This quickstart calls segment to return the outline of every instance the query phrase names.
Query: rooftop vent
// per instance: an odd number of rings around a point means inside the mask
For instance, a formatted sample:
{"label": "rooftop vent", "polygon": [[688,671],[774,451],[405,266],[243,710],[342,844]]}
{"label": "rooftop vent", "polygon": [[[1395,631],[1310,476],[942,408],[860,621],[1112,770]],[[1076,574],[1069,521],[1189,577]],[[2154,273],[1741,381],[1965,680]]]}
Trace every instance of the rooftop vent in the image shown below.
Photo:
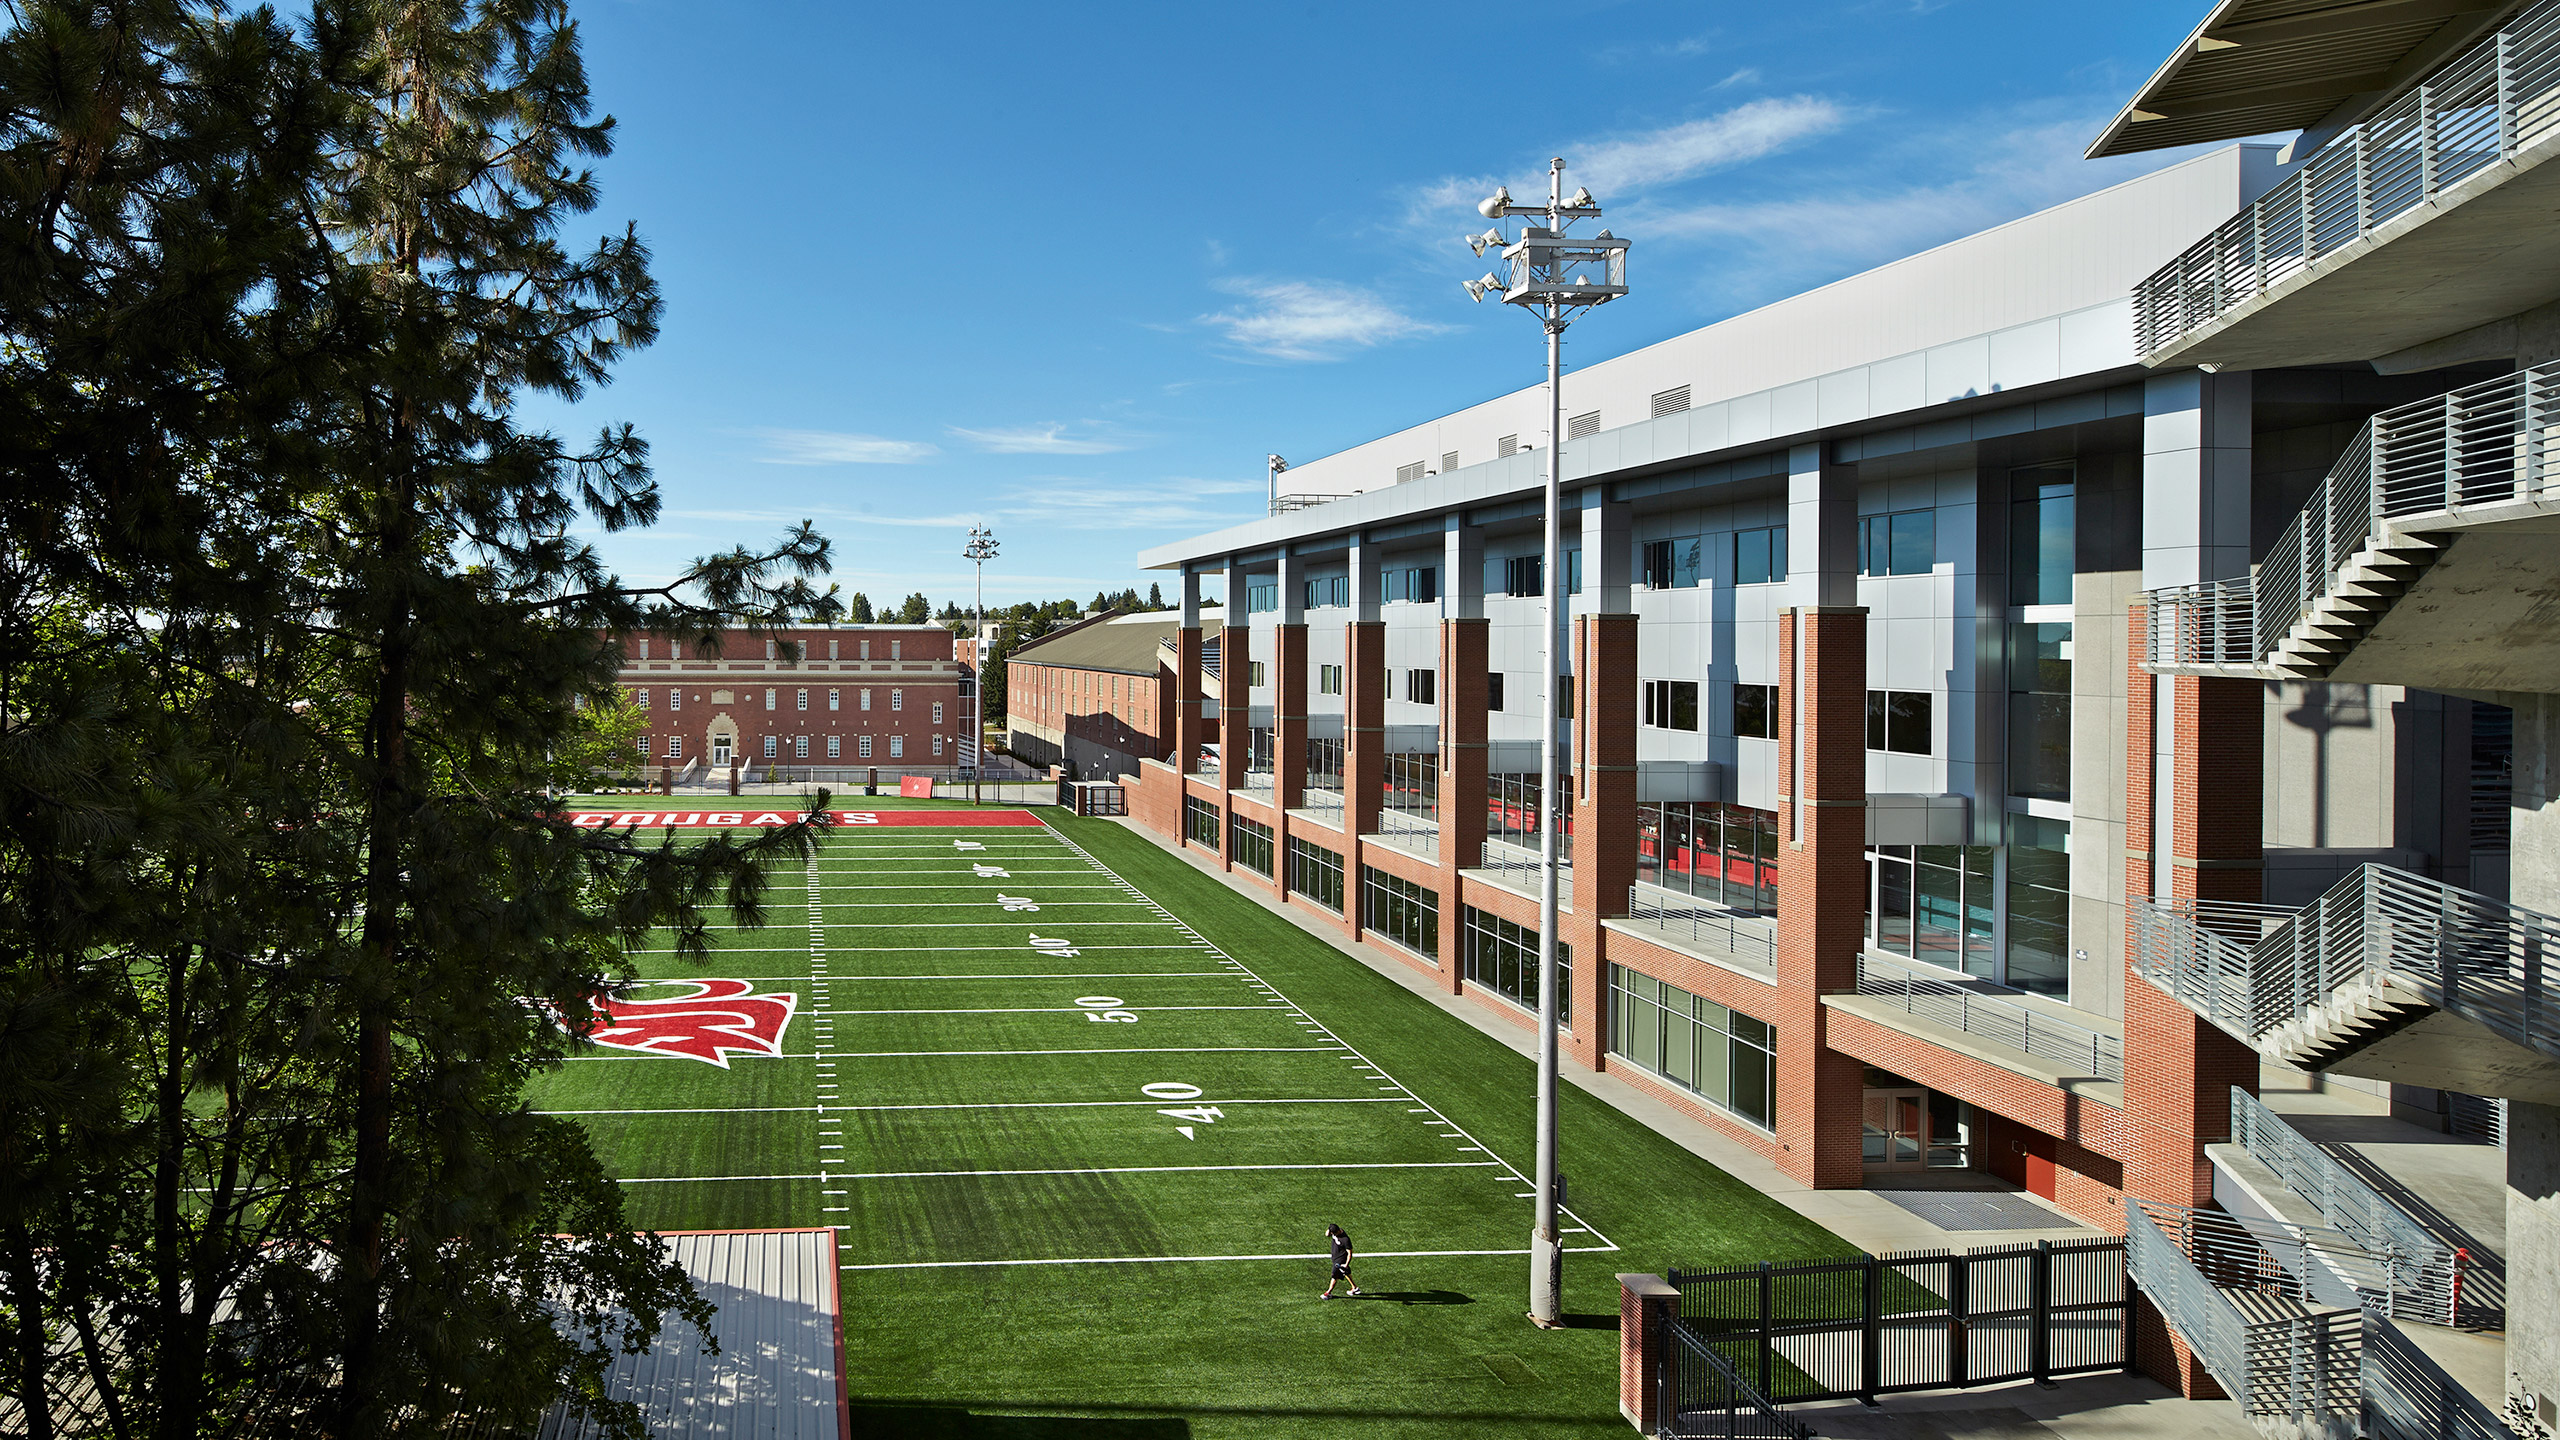
{"label": "rooftop vent", "polygon": [[1594,411],[1568,419],[1566,439],[1580,439],[1596,434],[1600,428],[1600,412]]}
{"label": "rooftop vent", "polygon": [[1684,385],[1653,395],[1651,399],[1651,414],[1654,419],[1692,409],[1691,386]]}

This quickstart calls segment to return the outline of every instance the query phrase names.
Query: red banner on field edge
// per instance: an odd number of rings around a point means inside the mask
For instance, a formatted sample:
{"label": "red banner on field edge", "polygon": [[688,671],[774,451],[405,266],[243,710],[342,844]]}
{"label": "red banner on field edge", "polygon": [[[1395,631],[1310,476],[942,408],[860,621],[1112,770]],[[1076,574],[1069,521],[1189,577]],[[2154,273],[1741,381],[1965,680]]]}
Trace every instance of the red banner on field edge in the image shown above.
{"label": "red banner on field edge", "polygon": [[[691,828],[774,827],[793,822],[800,812],[784,810],[653,810],[637,811],[570,812],[563,817],[579,828],[670,827]],[[839,827],[1020,827],[1041,825],[1040,819],[1024,810],[952,810],[900,809],[879,811],[837,810],[830,812]]]}

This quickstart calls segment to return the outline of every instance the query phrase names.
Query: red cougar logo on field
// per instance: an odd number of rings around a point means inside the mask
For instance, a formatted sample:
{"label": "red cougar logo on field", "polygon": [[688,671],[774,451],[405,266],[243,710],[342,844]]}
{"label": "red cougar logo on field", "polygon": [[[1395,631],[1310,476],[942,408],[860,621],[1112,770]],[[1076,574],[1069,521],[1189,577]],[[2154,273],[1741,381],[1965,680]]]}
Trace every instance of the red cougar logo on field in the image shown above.
{"label": "red cougar logo on field", "polygon": [[660,1054],[679,1055],[728,1069],[727,1051],[780,1057],[782,1038],[796,1009],[796,994],[753,994],[751,983],[733,978],[653,982],[697,986],[693,994],[661,999],[635,999],[609,993],[594,1002],[600,1019],[584,1038],[601,1045]]}

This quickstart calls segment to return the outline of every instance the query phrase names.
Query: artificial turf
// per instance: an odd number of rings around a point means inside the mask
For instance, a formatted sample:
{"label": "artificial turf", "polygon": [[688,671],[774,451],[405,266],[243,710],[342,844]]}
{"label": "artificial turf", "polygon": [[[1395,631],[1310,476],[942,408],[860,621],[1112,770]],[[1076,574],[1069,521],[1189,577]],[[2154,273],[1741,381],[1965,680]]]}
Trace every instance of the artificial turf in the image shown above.
{"label": "artificial turf", "polygon": [[[818,862],[814,929],[808,875],[777,875],[767,930],[717,933],[722,953],[699,972],[668,955],[643,956],[644,974],[742,977],[798,1003],[779,1055],[730,1054],[726,1068],[683,1057],[621,1054],[570,1063],[541,1085],[544,1108],[580,1112],[608,1166],[628,1180],[631,1218],[659,1229],[841,1226],[845,1358],[858,1435],[1027,1437],[1613,1435],[1624,1430],[1616,1405],[1616,1273],[1855,1252],[1842,1241],[1575,1088],[1562,1092],[1563,1165],[1572,1179],[1565,1331],[1540,1332],[1525,1322],[1526,1169],[1532,1150],[1531,1065],[1515,1053],[1118,825],[1041,810],[1050,828],[839,830]],[[1363,1299],[1318,1302],[1324,1223],[1340,1221],[1361,1245]]]}

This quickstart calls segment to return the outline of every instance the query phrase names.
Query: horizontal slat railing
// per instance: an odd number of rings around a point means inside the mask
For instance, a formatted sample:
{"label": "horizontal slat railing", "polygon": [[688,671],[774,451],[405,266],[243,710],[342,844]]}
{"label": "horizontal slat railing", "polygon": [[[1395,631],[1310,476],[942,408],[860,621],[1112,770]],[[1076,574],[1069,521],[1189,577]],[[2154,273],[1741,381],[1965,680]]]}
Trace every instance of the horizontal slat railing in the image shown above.
{"label": "horizontal slat railing", "polygon": [[2392,987],[2415,1002],[2458,1013],[2513,1043],[2560,1057],[2560,1023],[2549,993],[2549,958],[2560,949],[2560,919],[2390,867],[2366,864],[2302,910],[2189,900],[2137,900],[2134,904],[2135,970],[2234,1034],[2255,1043],[2352,983]]}
{"label": "horizontal slat railing", "polygon": [[2428,1292],[2436,1306],[2433,1313],[2412,1313],[2406,1317],[2446,1325],[2456,1324],[2459,1289],[2456,1253],[2373,1187],[2306,1138],[2246,1090],[2232,1086],[2234,1141],[2267,1166],[2287,1188],[2314,1206],[2331,1227],[2363,1249],[2383,1257],[2394,1271],[2448,1266],[2442,1279],[2429,1282]]}
{"label": "horizontal slat railing", "polygon": [[[2127,1201],[2127,1257],[2133,1280],[2221,1385],[2254,1417],[2290,1417],[2306,1434],[2351,1433],[2358,1406],[2362,1313],[2352,1308],[2327,1312],[2303,1309],[2300,1287],[2266,1254],[2243,1243],[2200,1242],[2197,1218],[2213,1214]],[[2276,1297],[2272,1317],[2251,1320],[2235,1297],[2255,1293]]]}
{"label": "horizontal slat railing", "polygon": [[2368,1313],[2364,1315],[2360,1375],[2366,1433],[2370,1440],[2513,1440],[2514,1434],[2497,1416],[2407,1338],[2393,1321]]}
{"label": "horizontal slat railing", "polygon": [[2122,1038],[2050,1016],[2029,1006],[1948,978],[1942,979],[1905,966],[1879,961],[1863,955],[1858,960],[1857,994],[1892,1001],[1912,1017],[1945,1025],[2002,1046],[2080,1070],[2087,1075],[2119,1082],[2125,1077]]}
{"label": "horizontal slat railing", "polygon": [[2560,131],[2560,0],[2540,0],[2437,69],[2415,89],[2327,144],[2258,200],[2139,284],[2133,297],[2137,350],[2150,355],[2497,163]]}
{"label": "horizontal slat railing", "polygon": [[2155,665],[2250,668],[2266,665],[2312,608],[2337,592],[2340,571],[2379,538],[2388,522],[2408,525],[2430,515],[2449,519],[2486,505],[2522,501],[2560,501],[2560,363],[2548,363],[2379,413],[2370,420],[2249,577],[2148,591],[2147,659]]}
{"label": "horizontal slat railing", "polygon": [[1638,883],[1629,887],[1628,920],[1659,926],[1676,934],[1684,932],[1693,942],[1718,946],[1737,958],[1762,967],[1774,968],[1776,941],[1774,925],[1768,919],[1681,901],[1677,894]]}
{"label": "horizontal slat railing", "polygon": [[2138,1206],[2127,1203],[2127,1265],[2133,1282],[2230,1396],[2246,1396],[2252,1393],[2247,1322],[2237,1309]]}
{"label": "horizontal slat railing", "polygon": [[2309,1303],[2359,1309],[2437,1324],[2452,1324],[2459,1291],[2459,1257],[2455,1251],[2421,1232],[2409,1247],[2367,1244],[2362,1235],[2333,1227],[2304,1226],[2261,1217],[2140,1202],[2146,1214],[2210,1277],[2227,1288],[2255,1288],[2278,1292]]}

